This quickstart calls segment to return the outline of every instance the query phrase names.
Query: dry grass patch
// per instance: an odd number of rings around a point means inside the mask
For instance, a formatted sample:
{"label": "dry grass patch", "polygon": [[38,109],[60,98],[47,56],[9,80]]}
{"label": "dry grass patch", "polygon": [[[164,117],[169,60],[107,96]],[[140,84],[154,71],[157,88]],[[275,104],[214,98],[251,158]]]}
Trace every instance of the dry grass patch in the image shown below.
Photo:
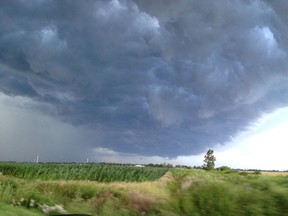
{"label": "dry grass patch", "polygon": [[288,172],[261,172],[262,175],[273,176],[288,176]]}
{"label": "dry grass patch", "polygon": [[130,205],[133,210],[143,213],[141,212],[148,212],[149,209],[152,204],[157,202],[156,198],[143,193],[130,192],[127,196],[129,200]]}
{"label": "dry grass patch", "polygon": [[36,180],[33,185],[37,188],[42,192],[50,194],[55,194],[61,192],[65,189],[73,188],[69,191],[74,193],[71,196],[75,194],[75,196],[77,195],[76,188],[81,193],[86,187],[88,191],[89,190],[94,191],[97,193],[94,195],[91,193],[88,198],[92,198],[94,196],[98,193],[97,191],[118,191],[121,193],[129,194],[134,193],[141,194],[145,194],[148,196],[155,197],[156,200],[166,201],[170,199],[170,192],[167,186],[168,183],[173,180],[173,176],[171,172],[167,172],[166,174],[159,179],[155,181],[139,182],[119,182],[103,183],[92,181],[73,181],[75,180],[63,181],[56,180],[48,181]]}

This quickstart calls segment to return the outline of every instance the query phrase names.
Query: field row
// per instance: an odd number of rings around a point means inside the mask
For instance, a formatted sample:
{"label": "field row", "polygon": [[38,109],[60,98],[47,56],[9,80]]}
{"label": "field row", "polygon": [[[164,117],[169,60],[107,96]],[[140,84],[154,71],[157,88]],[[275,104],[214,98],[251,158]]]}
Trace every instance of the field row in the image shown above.
{"label": "field row", "polygon": [[139,182],[156,180],[162,176],[167,172],[168,168],[150,167],[138,167],[126,165],[97,164],[47,164],[25,163],[8,163],[4,162],[0,164],[0,171],[2,175],[13,176],[18,178],[29,179],[52,180],[88,180],[102,182],[124,181],[127,182]]}

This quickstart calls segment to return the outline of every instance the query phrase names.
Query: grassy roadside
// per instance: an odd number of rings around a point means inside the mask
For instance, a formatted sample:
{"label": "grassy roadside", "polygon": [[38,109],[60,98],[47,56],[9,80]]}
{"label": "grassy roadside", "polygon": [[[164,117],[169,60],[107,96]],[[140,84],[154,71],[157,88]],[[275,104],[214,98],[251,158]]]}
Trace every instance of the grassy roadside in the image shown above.
{"label": "grassy roadside", "polygon": [[[58,205],[63,205],[66,212],[75,214],[78,213],[96,215],[137,215],[141,213],[149,214],[155,211],[159,213],[158,208],[164,204],[168,203],[170,198],[170,192],[167,185],[173,175],[168,171],[162,178],[155,181],[139,182],[123,182],[101,183],[90,181],[63,181],[57,180],[53,181],[33,180],[25,180],[7,176],[0,176],[0,200],[7,206],[0,206],[0,212],[9,205],[10,209],[22,207],[35,210],[41,215],[41,210],[40,205],[46,204],[51,207]],[[30,205],[32,200],[37,204],[32,207]],[[22,213],[18,215],[26,215],[26,213]],[[15,207],[11,206],[13,203]]]}
{"label": "grassy roadside", "polygon": [[288,215],[288,180],[287,176],[265,176],[255,172],[256,173],[239,172],[230,170],[224,171],[220,171],[206,172],[202,170],[188,170],[172,169],[174,176],[178,176],[178,181],[175,182],[174,195],[175,209],[178,209],[179,215],[200,216],[218,215],[220,216],[241,215],[266,216],[266,215],[277,216]]}
{"label": "grassy roadside", "polygon": [[39,211],[35,209],[28,209],[24,207],[16,207],[9,205],[11,204],[1,203],[0,201],[0,208],[1,216],[43,216],[44,214]]}

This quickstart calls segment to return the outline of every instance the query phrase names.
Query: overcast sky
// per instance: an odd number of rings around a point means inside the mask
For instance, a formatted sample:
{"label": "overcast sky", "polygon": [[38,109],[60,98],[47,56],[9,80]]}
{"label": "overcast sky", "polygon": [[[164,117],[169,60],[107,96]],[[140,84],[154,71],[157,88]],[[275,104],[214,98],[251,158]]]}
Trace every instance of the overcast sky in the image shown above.
{"label": "overcast sky", "polygon": [[288,2],[284,0],[271,1],[261,0],[126,0],[63,1],[43,0],[2,0],[0,9],[0,160],[33,161],[38,154],[41,161],[86,161],[87,156],[93,162],[105,161],[116,162],[147,163],[168,162],[176,164],[202,165],[203,155],[210,147],[215,150],[218,165],[227,165],[236,168],[288,169],[288,160],[282,152],[288,150],[287,138],[288,122],[288,43]]}

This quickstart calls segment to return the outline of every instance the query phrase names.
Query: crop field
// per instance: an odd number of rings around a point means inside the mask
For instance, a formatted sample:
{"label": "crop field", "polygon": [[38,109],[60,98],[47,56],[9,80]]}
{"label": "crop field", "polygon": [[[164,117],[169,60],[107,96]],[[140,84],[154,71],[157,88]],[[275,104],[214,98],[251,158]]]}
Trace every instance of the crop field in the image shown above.
{"label": "crop field", "polygon": [[[288,176],[277,176],[265,175],[258,172],[245,172],[229,170],[219,171],[220,170],[207,171],[200,169],[144,167],[136,167],[124,165],[89,164],[84,165],[74,164],[37,164],[15,163],[0,163],[0,170],[0,212],[0,216],[37,216],[69,214],[84,214],[96,216],[108,216],[112,215],[127,216],[149,215],[154,216],[212,216],[281,216],[288,215]],[[99,175],[103,177],[94,177]]]}
{"label": "crop field", "polygon": [[97,164],[59,164],[55,163],[51,164],[25,163],[10,163],[2,162],[0,165],[0,172],[4,175],[14,176],[15,177],[25,179],[55,180],[86,180],[102,182],[126,181],[131,182],[135,181],[136,182],[156,180],[162,176],[167,172],[168,168],[148,167],[145,168],[125,165]]}

